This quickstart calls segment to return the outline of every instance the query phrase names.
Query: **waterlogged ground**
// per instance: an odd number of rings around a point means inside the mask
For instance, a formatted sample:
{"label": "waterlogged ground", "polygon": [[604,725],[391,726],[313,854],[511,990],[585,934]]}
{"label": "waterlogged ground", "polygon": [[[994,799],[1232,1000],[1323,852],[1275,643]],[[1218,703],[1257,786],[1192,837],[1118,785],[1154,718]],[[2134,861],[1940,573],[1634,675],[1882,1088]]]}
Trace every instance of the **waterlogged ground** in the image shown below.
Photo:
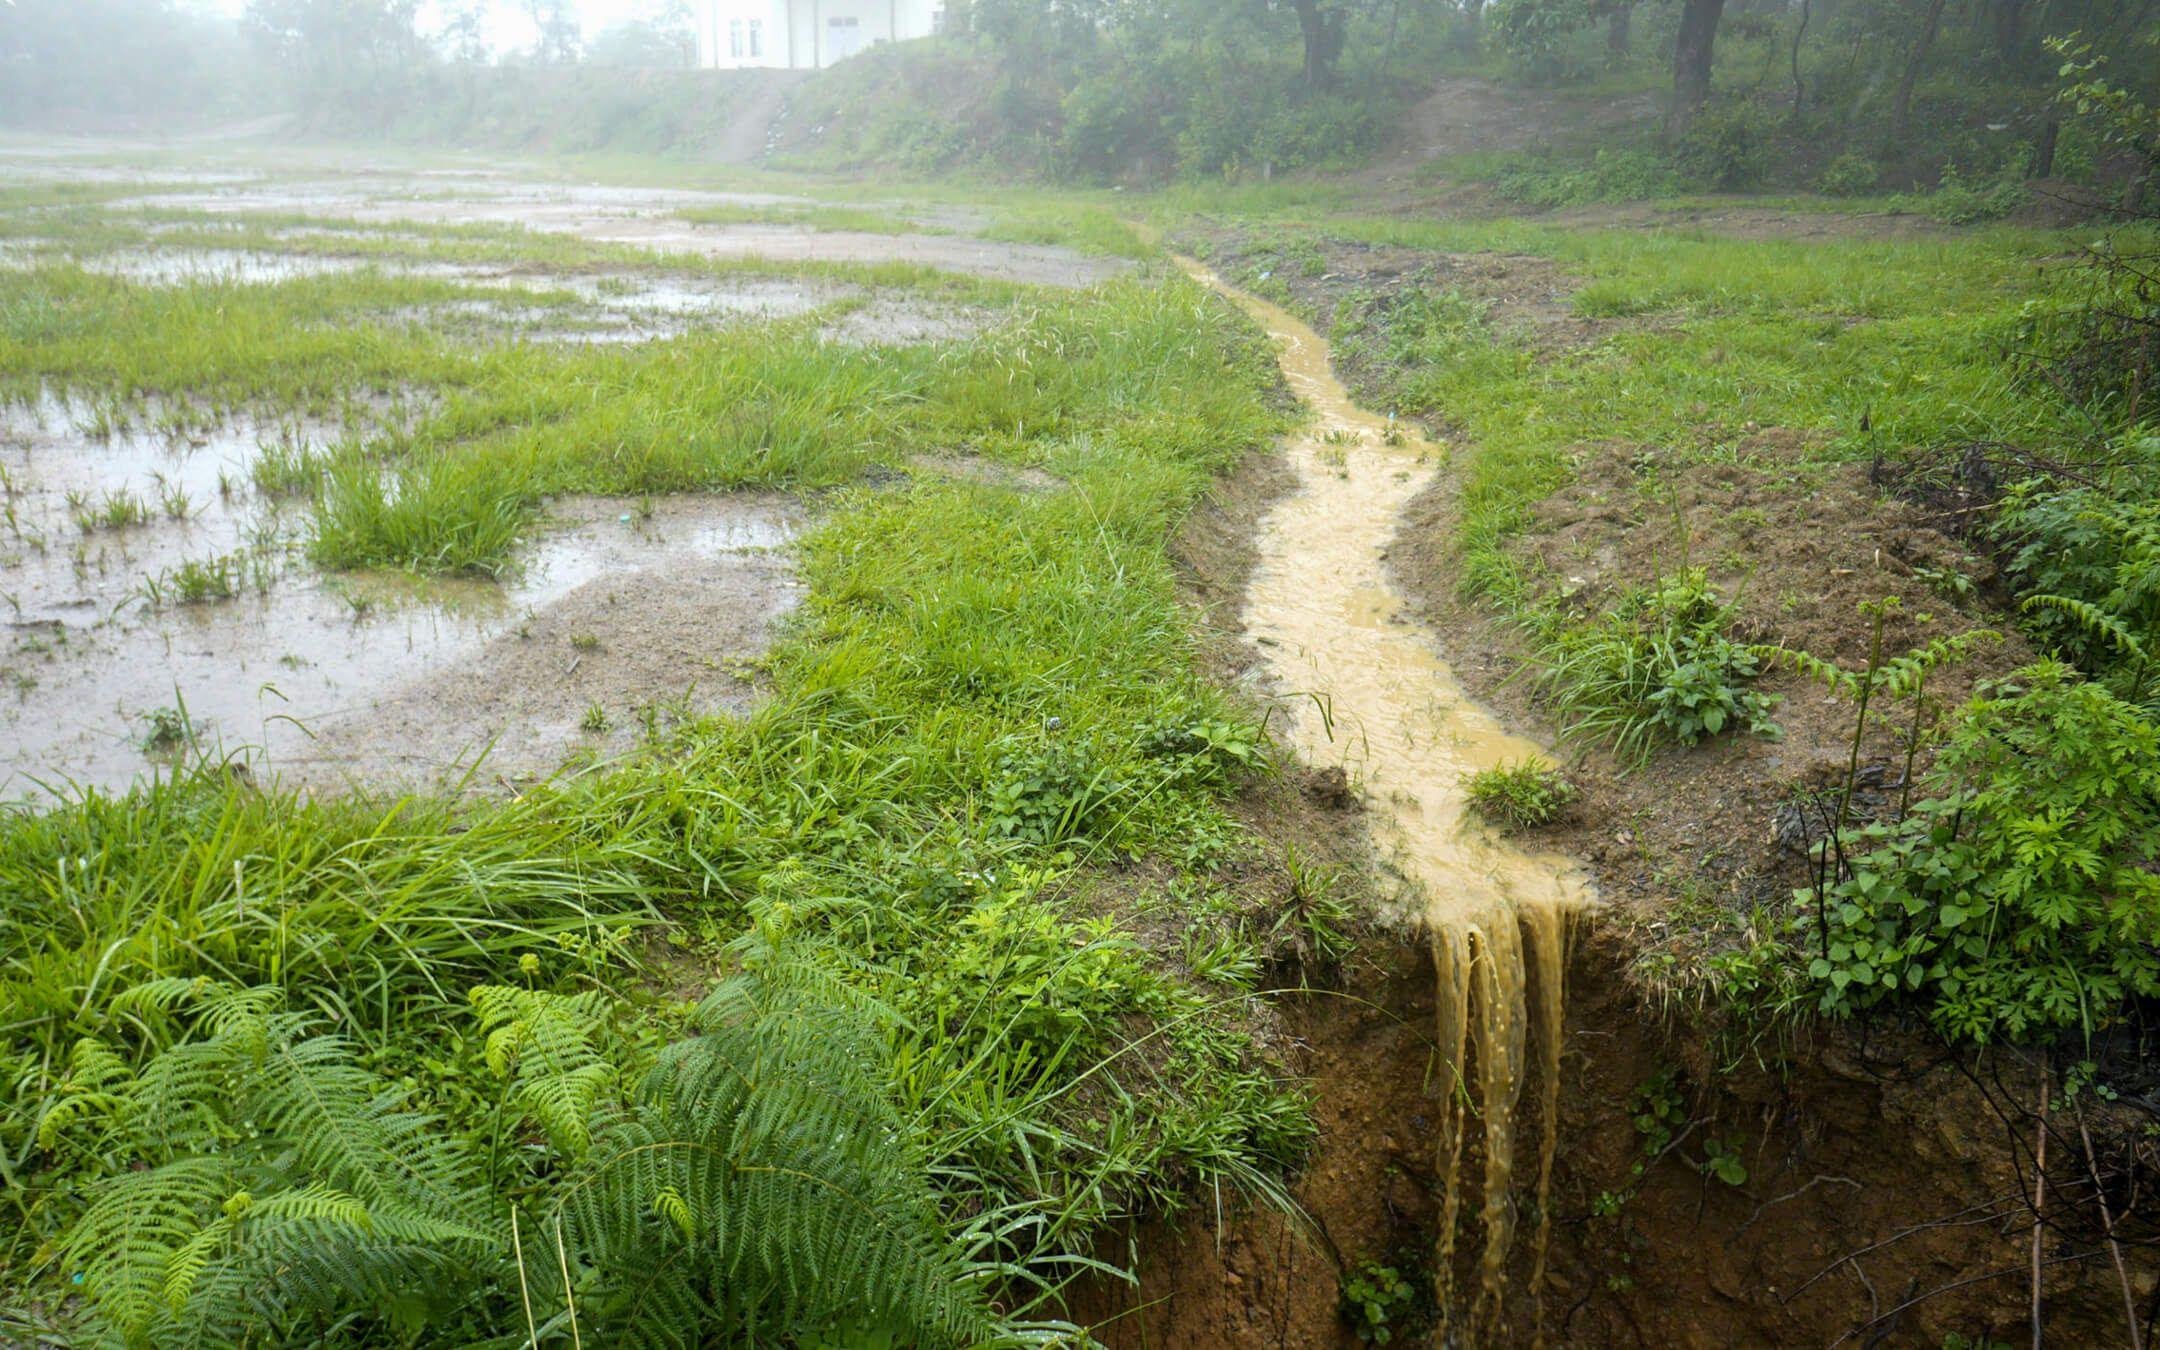
{"label": "waterlogged ground", "polygon": [[[0,655],[0,799],[73,784],[116,789],[198,752],[229,757],[255,775],[329,789],[345,784],[509,787],[572,762],[620,753],[687,714],[744,705],[754,692],[755,661],[802,594],[788,546],[811,513],[799,498],[773,493],[704,493],[653,498],[560,497],[546,503],[500,578],[321,569],[308,559],[311,487],[330,453],[373,454],[376,438],[414,424],[429,395],[354,388],[339,422],[166,389],[158,398],[64,396],[45,387],[0,414],[5,530],[0,536],[0,592],[8,625]],[[1012,308],[995,294],[895,284],[848,264],[902,264],[1000,284],[1086,286],[1132,265],[1062,247],[978,239],[987,215],[947,207],[875,218],[870,229],[818,218],[806,198],[540,182],[490,169],[359,168],[304,173],[155,165],[18,143],[0,146],[0,192],[22,193],[23,205],[0,216],[0,297],[31,269],[72,268],[152,293],[305,285],[326,278],[427,284],[429,299],[354,315],[355,324],[444,335],[457,344],[636,344],[767,323],[802,324],[824,341],[856,347],[962,343],[1007,322]],[[1048,476],[945,455],[913,458],[908,472],[1039,490]]]}
{"label": "waterlogged ground", "polygon": [[83,407],[51,401],[10,417],[0,445],[11,531],[0,552],[8,627],[0,664],[0,797],[73,783],[117,789],[195,749],[236,756],[254,772],[327,787],[353,782],[421,787],[478,767],[490,784],[550,771],[577,753],[614,754],[686,713],[743,705],[752,688],[748,666],[801,593],[783,549],[806,519],[799,505],[775,494],[703,494],[648,501],[586,497],[558,501],[507,581],[419,579],[396,573],[322,574],[300,556],[298,505],[251,481],[264,447],[303,449],[328,434],[324,427],[238,421],[209,431],[167,434],[142,429],[96,436],[74,425]]}
{"label": "waterlogged ground", "polygon": [[[504,225],[577,237],[597,244],[624,244],[715,259],[757,258],[775,261],[918,264],[994,280],[1040,285],[1087,286],[1129,270],[1130,262],[1055,245],[983,239],[971,232],[983,219],[972,213],[940,209],[892,216],[877,229],[822,227],[815,218],[816,201],[792,195],[537,182],[494,169],[429,171],[360,171],[329,177],[259,179],[209,175],[174,186],[164,172],[142,174],[160,189],[114,199],[115,206],[213,213],[243,218],[313,217],[385,226],[408,222],[456,226]],[[46,181],[66,167],[47,160],[17,158],[0,148],[0,181]],[[107,175],[87,181],[126,182]]]}

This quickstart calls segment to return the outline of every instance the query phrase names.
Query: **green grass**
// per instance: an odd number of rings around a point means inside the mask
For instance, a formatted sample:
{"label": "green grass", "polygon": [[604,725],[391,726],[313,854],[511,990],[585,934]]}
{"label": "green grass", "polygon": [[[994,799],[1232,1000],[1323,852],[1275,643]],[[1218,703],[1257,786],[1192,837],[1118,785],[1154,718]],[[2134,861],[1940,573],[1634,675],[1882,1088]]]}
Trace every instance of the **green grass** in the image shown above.
{"label": "green grass", "polygon": [[[1614,439],[1656,448],[1671,467],[1748,457],[1745,423],[1809,433],[1802,460],[1779,467],[1866,459],[1878,452],[1994,439],[2041,445],[2082,434],[2082,423],[2050,388],[2008,377],[2002,356],[2029,311],[2057,304],[2036,273],[2068,245],[2064,235],[2003,229],[1925,240],[1742,241],[1694,231],[1570,231],[1516,222],[1442,223],[1350,219],[1314,223],[1327,233],[1366,242],[1449,251],[1491,250],[1545,255],[1581,279],[1570,308],[1584,318],[1624,321],[1559,359],[1518,336],[1466,344],[1443,333],[1391,353],[1375,395],[1400,412],[1441,416],[1462,429],[1464,576],[1472,589],[1514,606],[1533,598],[1505,545],[1532,505],[1568,479],[1578,447]],[[1389,344],[1384,328],[1348,336],[1346,345],[1378,351]]]}
{"label": "green grass", "polygon": [[[1211,477],[1282,429],[1268,352],[1233,310],[1180,278],[1037,296],[998,337],[945,350],[869,351],[818,345],[800,323],[688,336],[627,351],[469,345],[390,316],[460,289],[372,272],[252,286],[135,287],[60,263],[25,272],[0,293],[0,368],[17,398],[50,384],[96,395],[119,416],[147,395],[189,393],[200,407],[366,407],[356,390],[418,406],[412,424],[312,448],[276,442],[259,450],[250,475],[263,490],[308,497],[317,560],[460,571],[504,566],[549,494],[750,485],[832,489],[799,555],[810,598],[766,666],[770,699],[753,715],[696,722],[623,761],[504,800],[301,798],[208,768],[117,796],[82,792],[0,813],[1,1149],[19,1222],[6,1254],[8,1317],[83,1332],[55,1253],[97,1184],[129,1173],[122,1153],[40,1147],[39,1123],[83,1084],[71,1064],[86,1036],[140,1067],[180,1037],[120,994],[166,976],[272,988],[352,1042],[355,1067],[479,1148],[514,1197],[540,1165],[465,1006],[474,984],[603,995],[609,1018],[664,1039],[718,966],[790,964],[886,1006],[869,1068],[933,1181],[942,1222],[975,1235],[978,1259],[1009,1261],[1020,1297],[1062,1280],[1111,1223],[1240,1191],[1275,1196],[1313,1129],[1302,1094],[1252,1044],[1251,954],[1225,946],[1189,978],[1183,950],[1148,950],[1094,884],[1114,858],[1164,858],[1179,896],[1230,886],[1257,846],[1225,815],[1224,792],[1256,762],[1259,731],[1202,678],[1164,544]],[[1041,493],[943,479],[875,487],[860,472],[924,447],[1048,468],[1063,486]]]}
{"label": "green grass", "polygon": [[860,232],[884,234],[943,234],[949,230],[915,221],[889,210],[863,206],[803,204],[737,205],[685,208],[676,213],[692,223],[716,225],[749,224],[795,225],[828,232]]}
{"label": "green grass", "polygon": [[993,241],[1056,245],[1076,248],[1085,252],[1133,258],[1149,258],[1157,252],[1142,239],[1126,220],[1106,208],[1078,206],[1068,202],[1000,207],[979,236]]}
{"label": "green grass", "polygon": [[1575,795],[1573,787],[1559,769],[1527,758],[1466,774],[1463,780],[1471,807],[1490,822],[1511,829],[1530,829],[1548,824],[1559,817]]}

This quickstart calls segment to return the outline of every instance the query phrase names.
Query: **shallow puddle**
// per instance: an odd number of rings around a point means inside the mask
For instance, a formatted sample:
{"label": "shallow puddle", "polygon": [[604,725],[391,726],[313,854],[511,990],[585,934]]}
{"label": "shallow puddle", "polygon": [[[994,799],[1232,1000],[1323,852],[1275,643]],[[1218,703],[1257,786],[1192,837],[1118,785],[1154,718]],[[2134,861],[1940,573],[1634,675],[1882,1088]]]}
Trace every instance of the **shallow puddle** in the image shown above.
{"label": "shallow puddle", "polygon": [[[725,277],[628,271],[570,272],[404,260],[392,257],[232,249],[152,248],[93,254],[79,260],[83,269],[145,286],[277,284],[312,277],[367,272],[570,298],[563,304],[532,306],[479,297],[414,306],[391,314],[392,321],[445,325],[478,338],[513,337],[546,342],[640,342],[706,328],[795,317],[862,293],[856,287],[787,277]],[[881,300],[830,325],[832,339],[862,345],[950,340],[979,331],[983,323],[957,307]],[[50,256],[0,245],[0,267],[30,265]]]}
{"label": "shallow puddle", "polygon": [[[1235,291],[1195,263],[1191,274],[1235,300],[1275,338],[1284,376],[1314,416],[1284,447],[1300,486],[1264,520],[1243,619],[1280,689],[1300,702],[1290,739],[1310,764],[1343,766],[1372,803],[1377,841],[1405,882],[1405,899],[1430,936],[1439,986],[1438,1052],[1448,1072],[1470,1075],[1462,1084],[1444,1083],[1443,1127],[1434,1142],[1437,1172],[1449,1183],[1442,1242],[1451,1245],[1459,1205],[1473,1203],[1483,1237],[1479,1286],[1448,1311],[1451,1338],[1491,1339],[1506,1317],[1505,1273],[1515,1227],[1516,1125],[1526,1085],[1536,1082],[1542,1156],[1532,1160],[1537,1215],[1545,1215],[1556,1107],[1565,916],[1589,899],[1588,880],[1567,858],[1520,848],[1483,827],[1466,810],[1465,773],[1544,753],[1535,743],[1510,734],[1465,692],[1420,626],[1401,618],[1405,603],[1387,573],[1386,554],[1407,505],[1433,479],[1432,448],[1410,428],[1359,408],[1330,370],[1328,346],[1309,327],[1277,307]],[[1464,1176],[1468,1156],[1483,1158],[1483,1176]],[[1435,1267],[1451,1271],[1455,1253],[1445,1244]],[[1466,1150],[1474,1106],[1478,1145]]]}
{"label": "shallow puddle", "polygon": [[[0,544],[0,592],[8,603],[5,649],[0,649],[0,798],[70,782],[117,790],[168,761],[188,734],[205,750],[242,754],[254,772],[314,785],[434,781],[496,743],[486,772],[507,777],[550,772],[575,750],[622,750],[657,712],[700,711],[742,700],[749,690],[735,661],[757,654],[801,592],[782,553],[803,519],[791,500],[765,495],[678,497],[649,505],[599,498],[560,502],[509,583],[416,581],[401,575],[322,576],[294,556],[300,519],[248,485],[258,443],[306,433],[247,422],[191,438],[136,432],[97,440],[71,427],[83,410],[48,402],[41,428],[21,416],[0,443],[13,530]],[[145,502],[142,520],[83,528],[77,515],[105,516],[114,500]],[[189,565],[214,575],[229,598],[182,600]],[[161,503],[182,494],[189,509],[175,517]]]}
{"label": "shallow puddle", "polygon": [[512,225],[588,239],[712,257],[756,257],[782,262],[911,263],[993,279],[1044,285],[1086,286],[1131,270],[1128,260],[1087,255],[1065,247],[987,241],[962,234],[895,234],[818,230],[806,224],[753,222],[719,225],[694,225],[676,213],[700,207],[745,206],[815,207],[811,199],[778,195],[524,182],[478,176],[359,176],[247,184],[228,189],[148,194],[120,204],[238,214],[307,214],[391,226],[399,222]]}

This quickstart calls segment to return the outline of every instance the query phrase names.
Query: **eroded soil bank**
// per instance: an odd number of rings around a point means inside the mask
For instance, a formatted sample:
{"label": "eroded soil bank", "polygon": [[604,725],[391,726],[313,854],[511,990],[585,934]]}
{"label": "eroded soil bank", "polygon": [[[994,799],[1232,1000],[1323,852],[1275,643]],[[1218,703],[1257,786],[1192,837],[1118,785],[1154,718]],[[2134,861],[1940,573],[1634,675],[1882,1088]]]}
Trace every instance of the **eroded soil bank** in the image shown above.
{"label": "eroded soil bank", "polygon": [[[2160,1303],[2160,1266],[2129,1248],[2119,1280],[2103,1239],[2092,1186],[2055,1157],[2049,1207],[2035,1216],[2032,1180],[2040,1075],[2016,1052],[1957,1057],[1912,1029],[1802,1024],[1766,1034],[1683,997],[1677,967],[1704,959],[1750,902],[1791,893],[1801,859],[1778,839],[1776,805],[1822,769],[1844,720],[1792,687],[1785,744],[1714,743],[1646,776],[1608,764],[1577,765],[1589,801],[1552,839],[1584,859],[1613,900],[1572,927],[1557,1119],[1549,1142],[1529,1120],[1519,1150],[1552,1146],[1555,1162],[1547,1213],[1518,1185],[1517,1222],[1550,1221],[1543,1277],[1527,1245],[1510,1254],[1505,1318],[1469,1343],[1616,1345],[1884,1344],[1926,1346],[2023,1341],[2032,1312],[2036,1216],[2040,1296],[2050,1344],[2124,1344],[2124,1285],[2148,1322]],[[1435,989],[1426,941],[1401,925],[1369,933],[1333,988],[1284,993],[1285,1022],[1312,1087],[1322,1136],[1295,1190],[1311,1233],[1266,1210],[1135,1229],[1140,1285],[1087,1291],[1075,1307],[1111,1345],[1350,1346],[1379,1329],[1344,1293],[1407,1289],[1382,1318],[1396,1343],[1428,1337],[1437,1320],[1430,1296],[1448,1186],[1431,1149],[1453,1075],[1434,1039]],[[1850,601],[1888,589],[1910,607],[1970,627],[1976,615],[1931,593],[1921,569],[1980,566],[1959,542],[1845,474],[1805,485],[1822,532],[1790,513],[1792,484],[1737,470],[1688,477],[1671,518],[1721,560],[1753,544],[1772,587],[1750,621],[1842,654]],[[1541,726],[1507,628],[1454,600],[1453,478],[1444,472],[1404,516],[1394,567],[1467,685],[1519,725]],[[1577,487],[1547,502],[1523,546],[1570,570],[1588,603],[1643,575],[1659,542],[1629,503],[1637,467],[1606,470],[1594,451]],[[1267,664],[1231,619],[1254,564],[1245,540],[1293,480],[1262,461],[1225,483],[1188,529],[1184,557],[1219,642],[1218,664],[1265,688]],[[1353,795],[1313,779],[1300,827],[1363,839],[1371,830]],[[2098,1143],[2091,1174],[2112,1172],[2109,1112],[2089,1102]],[[1456,1243],[1455,1290],[1475,1288],[1467,1240]],[[1959,687],[2020,657],[2015,649],[1962,676]],[[1818,587],[1789,604],[1790,587],[1812,575]]]}
{"label": "eroded soil bank", "polygon": [[[1515,1300],[1507,1325],[1479,1343],[1641,1347],[1866,1344],[1911,1346],[2024,1341],[2029,1310],[2029,1171],[1989,1101],[2002,1093],[1914,1050],[1831,1035],[1797,1048],[1778,1073],[1726,1059],[1727,1046],[1646,1002],[1626,973],[1634,954],[1623,935],[1581,931],[1570,965],[1551,1235],[1543,1290]],[[1205,1222],[1138,1228],[1141,1285],[1095,1291],[1082,1311],[1113,1320],[1098,1332],[1110,1346],[1355,1346],[1363,1344],[1340,1305],[1341,1280],[1383,1264],[1422,1285],[1442,1203],[1428,1139],[1440,1116],[1433,1089],[1431,962],[1424,945],[1405,934],[1368,934],[1340,989],[1286,997],[1286,1022],[1314,1086],[1322,1139],[1295,1192],[1315,1228],[1300,1234],[1274,1213],[1235,1213],[1218,1229]],[[2043,1285],[2050,1345],[2123,1344],[2121,1291],[2093,1232],[2073,1213],[2048,1233]],[[1678,1104],[1669,1148],[1649,1156],[1636,1122],[1643,1083],[1663,1080]],[[1710,1139],[1736,1150],[1748,1180],[1732,1186],[1698,1166]],[[1433,1310],[1423,1298],[1395,1313],[1396,1343],[1424,1344]],[[2147,1312],[2159,1286],[2149,1260],[2132,1266],[2133,1287]],[[2023,1093],[2032,1083],[2002,1064],[2000,1088]],[[1518,1253],[1514,1274],[1527,1279],[1527,1253]]]}

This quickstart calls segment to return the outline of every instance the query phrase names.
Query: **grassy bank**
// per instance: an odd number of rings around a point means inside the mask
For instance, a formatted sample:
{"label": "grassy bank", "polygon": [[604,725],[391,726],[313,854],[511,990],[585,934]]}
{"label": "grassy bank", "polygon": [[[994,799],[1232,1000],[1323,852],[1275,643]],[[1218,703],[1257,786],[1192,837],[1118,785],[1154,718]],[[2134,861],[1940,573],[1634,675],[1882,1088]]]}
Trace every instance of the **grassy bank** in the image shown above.
{"label": "grassy bank", "polygon": [[[1445,430],[1449,491],[1407,534],[1414,585],[1451,589],[1497,615],[1528,676],[1508,694],[1562,735],[1594,788],[1571,831],[1596,856],[1604,822],[1629,845],[1601,876],[1649,930],[1636,969],[1655,996],[1731,1006],[1756,1029],[1793,1014],[1915,1007],[1952,1041],[2080,1039],[2092,1058],[2151,992],[2144,939],[2119,949],[2107,935],[2151,931],[2150,885],[2131,874],[2153,841],[2149,592],[2152,445],[2136,348],[2141,301],[2123,273],[2075,261],[2081,237],[2000,229],[1929,239],[1731,239],[1692,231],[1574,232],[1518,223],[1430,224],[1340,217],[1210,237],[1235,275],[1302,306],[1333,328],[1337,356],[1370,399]],[[2063,838],[2014,857],[2005,840],[2061,821]],[[2151,247],[2150,232],[2125,228],[2112,247],[2130,258]],[[1705,847],[1705,836],[1755,837],[1767,816],[1772,844]],[[2032,908],[2020,898],[2045,873],[2056,903]],[[2042,802],[2032,772],[2062,785]]]}

